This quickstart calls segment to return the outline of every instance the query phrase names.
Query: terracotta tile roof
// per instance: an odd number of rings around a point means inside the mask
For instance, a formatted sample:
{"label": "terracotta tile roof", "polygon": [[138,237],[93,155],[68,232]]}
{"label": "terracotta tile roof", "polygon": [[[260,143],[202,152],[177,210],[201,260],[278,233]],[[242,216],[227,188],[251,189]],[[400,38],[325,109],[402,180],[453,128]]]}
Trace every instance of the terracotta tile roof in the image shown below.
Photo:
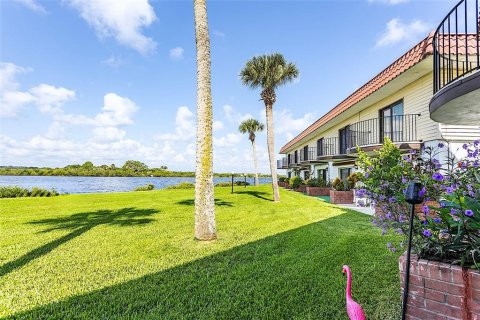
{"label": "terracotta tile roof", "polygon": [[281,148],[280,153],[284,153],[289,148],[332,119],[375,92],[407,70],[417,64],[427,56],[433,54],[433,45],[432,47],[433,32],[427,37],[381,72],[328,112]]}

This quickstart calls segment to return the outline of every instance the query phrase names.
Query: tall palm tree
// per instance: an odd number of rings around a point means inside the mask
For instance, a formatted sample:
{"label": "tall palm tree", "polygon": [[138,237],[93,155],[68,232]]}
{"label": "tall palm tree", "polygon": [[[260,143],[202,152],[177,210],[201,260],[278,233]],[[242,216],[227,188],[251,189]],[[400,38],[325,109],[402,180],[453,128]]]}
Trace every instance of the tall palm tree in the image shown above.
{"label": "tall palm tree", "polygon": [[244,85],[253,88],[262,88],[261,96],[266,108],[267,136],[267,141],[271,172],[273,193],[275,202],[280,201],[275,162],[274,136],[273,117],[273,105],[276,100],[276,95],[275,90],[280,86],[290,82],[297,78],[299,74],[297,67],[292,63],[287,63],[282,55],[278,53],[268,55],[255,56],[247,62],[240,75]]}
{"label": "tall palm tree", "polygon": [[264,130],[264,124],[261,123],[257,120],[252,118],[246,120],[241,123],[239,127],[239,131],[244,134],[249,132],[249,140],[251,141],[253,150],[253,155],[255,175],[255,185],[259,187],[258,172],[256,152],[256,146],[255,141],[256,137],[255,132],[259,132]]}
{"label": "tall palm tree", "polygon": [[216,229],[214,203],[214,199],[212,141],[212,107],[211,86],[210,53],[210,45],[206,4],[206,0],[194,0],[194,13],[197,57],[197,117],[196,152],[195,197],[195,238],[199,240],[212,240],[216,238]]}

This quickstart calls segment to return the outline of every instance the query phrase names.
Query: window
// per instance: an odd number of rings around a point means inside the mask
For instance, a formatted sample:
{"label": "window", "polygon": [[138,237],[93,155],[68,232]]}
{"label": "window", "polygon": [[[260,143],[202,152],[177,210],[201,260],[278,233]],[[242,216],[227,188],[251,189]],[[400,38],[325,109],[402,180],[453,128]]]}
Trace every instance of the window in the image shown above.
{"label": "window", "polygon": [[325,181],[327,181],[327,170],[325,169],[318,169],[317,172],[317,178],[322,179]]}
{"label": "window", "polygon": [[346,126],[346,127],[339,130],[339,146],[340,154],[346,154],[348,146],[347,147],[348,135],[348,126]]}
{"label": "window", "polygon": [[322,156],[323,156],[323,138],[317,140],[317,157]]}
{"label": "window", "polygon": [[311,160],[309,159],[308,150],[308,145],[306,145],[303,149],[303,160],[306,161]]}
{"label": "window", "polygon": [[384,109],[380,110],[380,124],[381,142],[383,142],[385,137],[389,137],[392,141],[397,142],[403,141],[403,122],[404,114],[403,101],[399,101]]}
{"label": "window", "polygon": [[339,171],[339,176],[342,181],[347,181],[348,176],[351,174],[351,168],[340,168]]}
{"label": "window", "polygon": [[299,163],[298,155],[298,151],[295,151],[294,154],[294,162],[295,164]]}

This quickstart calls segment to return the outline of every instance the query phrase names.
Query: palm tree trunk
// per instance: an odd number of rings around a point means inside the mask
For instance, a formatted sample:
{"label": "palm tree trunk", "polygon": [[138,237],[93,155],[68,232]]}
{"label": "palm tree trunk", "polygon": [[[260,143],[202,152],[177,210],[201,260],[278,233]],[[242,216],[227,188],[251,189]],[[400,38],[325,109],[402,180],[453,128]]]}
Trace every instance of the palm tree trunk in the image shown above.
{"label": "palm tree trunk", "polygon": [[267,133],[267,141],[269,157],[271,173],[272,180],[272,184],[274,199],[275,203],[280,201],[279,190],[277,181],[277,177],[275,161],[274,137],[273,116],[272,104],[265,105],[266,106],[266,111]]}
{"label": "palm tree trunk", "polygon": [[255,140],[252,140],[253,154],[254,165],[255,175],[255,186],[259,187],[258,169],[257,161],[256,148]]}
{"label": "palm tree trunk", "polygon": [[213,169],[212,140],[212,108],[211,85],[210,56],[210,46],[206,5],[206,0],[194,0],[194,12],[197,56],[197,123],[195,193],[195,238],[199,240],[212,240],[216,238],[216,232],[214,202]]}

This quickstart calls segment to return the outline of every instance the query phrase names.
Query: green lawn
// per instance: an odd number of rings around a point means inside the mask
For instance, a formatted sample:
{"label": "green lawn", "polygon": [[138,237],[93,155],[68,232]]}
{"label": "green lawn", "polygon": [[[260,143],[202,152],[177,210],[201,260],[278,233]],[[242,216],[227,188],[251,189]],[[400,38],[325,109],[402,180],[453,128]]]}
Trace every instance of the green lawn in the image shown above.
{"label": "green lawn", "polygon": [[370,224],[369,217],[293,192],[281,190],[282,203],[272,203],[270,186],[236,188],[236,193],[232,195],[229,188],[216,188],[216,205],[218,240],[210,243],[197,242],[193,238],[193,190],[169,190],[108,194],[70,195],[48,198],[0,199],[0,317],[40,319],[96,319],[100,318],[153,319],[346,319],[344,295],[345,279],[340,270],[343,264],[349,264],[353,273],[353,297],[364,306],[368,319],[397,319],[399,313],[400,293],[398,275],[398,255],[387,251],[384,238]]}

